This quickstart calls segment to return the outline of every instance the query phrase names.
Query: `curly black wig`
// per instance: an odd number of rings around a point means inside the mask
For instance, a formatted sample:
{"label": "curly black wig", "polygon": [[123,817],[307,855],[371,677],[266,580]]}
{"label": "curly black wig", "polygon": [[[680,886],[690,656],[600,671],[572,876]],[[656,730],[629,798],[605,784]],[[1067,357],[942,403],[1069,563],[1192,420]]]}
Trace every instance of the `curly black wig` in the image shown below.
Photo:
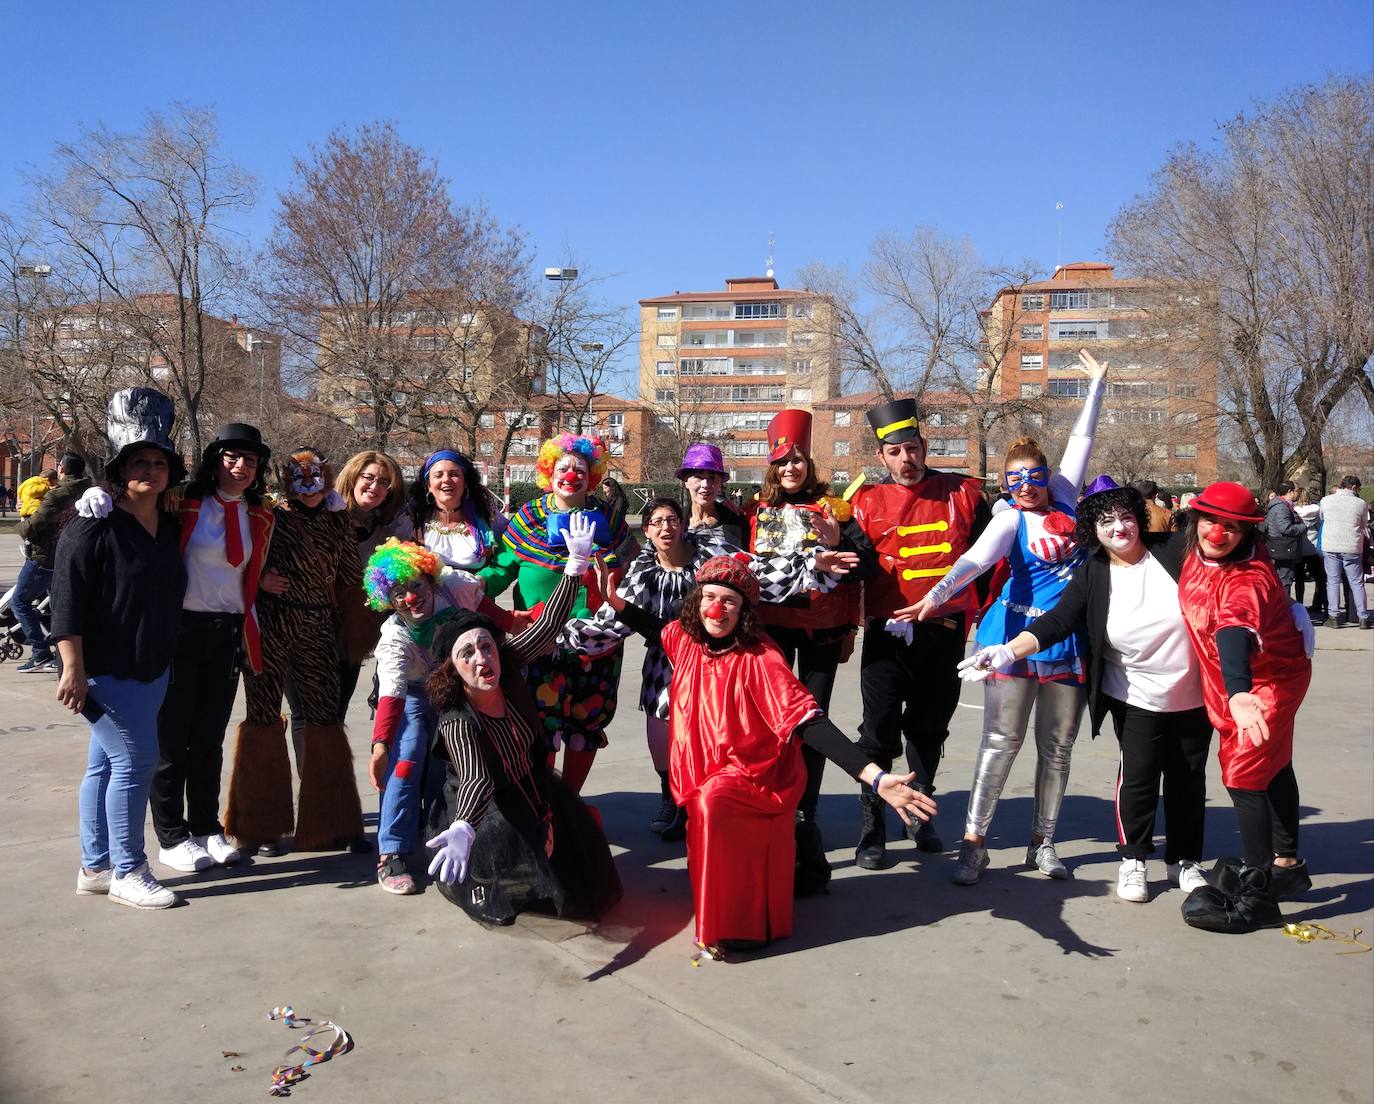
{"label": "curly black wig", "polygon": [[1128,485],[1091,495],[1080,504],[1077,514],[1076,529],[1076,538],[1082,548],[1090,552],[1101,546],[1096,531],[1098,522],[1106,515],[1121,512],[1129,512],[1137,519],[1139,532],[1143,534],[1148,528],[1144,498],[1134,486]]}

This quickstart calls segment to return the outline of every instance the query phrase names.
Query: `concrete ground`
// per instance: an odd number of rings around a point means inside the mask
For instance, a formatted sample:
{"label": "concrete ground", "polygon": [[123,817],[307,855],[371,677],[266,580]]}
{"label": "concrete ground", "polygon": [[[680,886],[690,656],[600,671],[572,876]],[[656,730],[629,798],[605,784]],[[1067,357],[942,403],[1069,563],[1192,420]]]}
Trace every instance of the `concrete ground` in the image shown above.
{"label": "concrete ground", "polygon": [[[55,705],[52,677],[17,675],[14,662],[0,665],[0,846],[10,884],[0,916],[6,1012],[0,1043],[0,1099],[11,1102],[194,1100],[201,1104],[262,1098],[296,1033],[266,1019],[269,1008],[290,1002],[301,1016],[335,1019],[355,1036],[356,1050],[321,1067],[294,1091],[304,1100],[646,1101],[715,1098],[733,1102],[950,1100],[974,1097],[1097,1102],[1162,1094],[1179,1101],[1374,1101],[1374,956],[1332,941],[1303,944],[1276,931],[1227,938],[1186,928],[1160,861],[1150,863],[1152,900],[1142,907],[1116,899],[1112,793],[1117,753],[1112,735],[1080,740],[1058,839],[1073,878],[1055,884],[1024,867],[1034,755],[1022,754],[993,827],[992,866],[976,888],[950,884],[951,855],[920,857],[905,840],[890,848],[890,868],[868,873],[852,866],[858,816],[853,787],[831,770],[820,813],[836,874],[829,896],[797,902],[795,936],[744,962],[693,964],[690,896],[682,845],[663,844],[645,828],[658,799],[634,695],[641,648],[630,645],[620,714],[586,788],[602,812],[626,888],[625,901],[594,928],[531,916],[492,932],[475,925],[431,889],[411,899],[383,895],[367,856],[293,854],[198,876],[157,871],[187,899],[186,907],[147,914],[76,894],[76,789],[85,764],[86,727]],[[1296,765],[1303,795],[1303,845],[1316,886],[1285,914],[1343,932],[1374,929],[1373,632],[1321,629],[1313,685],[1299,719]],[[943,771],[939,825],[948,843],[958,838],[980,727],[981,690],[971,687],[955,716]],[[1208,856],[1238,852],[1234,815],[1212,764]],[[851,734],[860,720],[856,663],[842,669],[832,716]],[[361,791],[369,724],[361,692],[349,717]],[[19,564],[16,540],[0,533],[0,584],[10,585]]]}

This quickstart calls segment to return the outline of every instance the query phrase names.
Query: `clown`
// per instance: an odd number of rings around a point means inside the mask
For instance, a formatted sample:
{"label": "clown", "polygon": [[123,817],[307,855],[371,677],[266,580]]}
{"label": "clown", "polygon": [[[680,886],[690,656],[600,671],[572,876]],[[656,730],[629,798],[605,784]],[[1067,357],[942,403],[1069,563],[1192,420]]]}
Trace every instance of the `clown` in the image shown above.
{"label": "clown", "polygon": [[460,610],[483,609],[492,620],[509,627],[509,614],[484,597],[481,583],[467,572],[445,569],[438,553],[421,545],[392,538],[375,550],[363,571],[363,590],[370,609],[392,613],[383,626],[376,650],[378,697],[368,776],[382,797],[378,824],[378,883],[384,891],[403,896],[418,890],[404,858],[416,850],[422,796],[435,792],[436,774],[428,753],[436,722],[423,682],[439,661],[433,650],[434,633]]}
{"label": "clown", "polygon": [[[586,511],[592,521],[603,561],[618,574],[621,564],[617,551],[629,537],[622,518],[612,524],[605,506],[589,492],[606,476],[606,446],[600,438],[563,433],[542,443],[536,466],[537,485],[548,492],[526,504],[512,517],[495,560],[478,572],[492,598],[514,584],[516,606],[527,611],[551,596],[567,563],[567,530],[573,514]],[[594,660],[569,657],[539,659],[529,665],[528,675],[543,733],[554,751],[566,742],[563,776],[574,791],[580,791],[597,749],[606,744],[605,730],[615,713],[621,656],[619,650]],[[571,615],[585,618],[601,601],[599,594],[579,591]],[[590,575],[585,581],[596,587]]]}
{"label": "clown", "polygon": [[262,670],[245,672],[246,718],[240,725],[224,823],[227,834],[267,855],[279,852],[279,838],[292,832],[292,793],[281,701],[289,685],[294,691],[293,714],[299,712],[304,722],[296,752],[300,791],[294,843],[299,850],[366,849],[351,756],[339,708],[339,648],[335,617],[346,588],[356,586],[361,573],[356,544],[345,513],[327,501],[334,477],[325,457],[314,448],[299,448],[287,456],[277,475],[288,497],[274,509],[275,524],[259,588],[257,607],[262,639]]}

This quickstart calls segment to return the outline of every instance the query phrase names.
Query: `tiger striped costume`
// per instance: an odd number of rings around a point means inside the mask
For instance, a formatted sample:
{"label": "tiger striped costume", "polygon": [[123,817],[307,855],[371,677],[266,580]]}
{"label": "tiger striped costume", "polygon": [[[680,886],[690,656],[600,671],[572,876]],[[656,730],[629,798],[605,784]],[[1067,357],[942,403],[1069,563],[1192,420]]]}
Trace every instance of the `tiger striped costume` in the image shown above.
{"label": "tiger striped costume", "polygon": [[240,726],[224,824],[227,832],[249,848],[273,842],[293,831],[291,781],[281,704],[288,672],[297,687],[305,723],[302,733],[299,808],[295,821],[295,847],[300,850],[322,850],[346,845],[365,834],[351,755],[339,710],[339,654],[336,614],[342,595],[360,586],[362,569],[346,513],[306,507],[293,498],[275,508],[275,526],[263,569],[284,575],[290,586],[281,597],[260,589],[257,604],[263,650],[261,673],[245,671],[246,718]]}

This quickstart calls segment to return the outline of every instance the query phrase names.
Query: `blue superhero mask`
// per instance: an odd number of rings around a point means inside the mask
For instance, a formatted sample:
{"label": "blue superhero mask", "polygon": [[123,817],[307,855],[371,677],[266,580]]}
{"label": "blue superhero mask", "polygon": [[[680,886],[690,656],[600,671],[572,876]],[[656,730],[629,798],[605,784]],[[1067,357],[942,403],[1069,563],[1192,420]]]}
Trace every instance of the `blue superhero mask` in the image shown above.
{"label": "blue superhero mask", "polygon": [[1039,487],[1047,487],[1050,480],[1049,469],[1042,465],[1027,469],[1021,469],[1006,471],[1004,475],[1006,485],[1009,490],[1013,490],[1020,486],[1024,483]]}

